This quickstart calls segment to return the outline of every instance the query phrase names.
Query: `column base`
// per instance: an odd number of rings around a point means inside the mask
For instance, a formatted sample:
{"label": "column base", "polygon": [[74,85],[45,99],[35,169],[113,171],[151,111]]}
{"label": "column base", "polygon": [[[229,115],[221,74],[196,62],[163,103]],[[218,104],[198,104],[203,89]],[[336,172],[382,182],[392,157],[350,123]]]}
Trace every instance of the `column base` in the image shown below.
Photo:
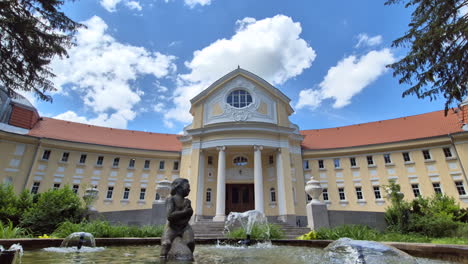
{"label": "column base", "polygon": [[215,215],[217,216],[213,217],[213,222],[224,222],[226,217],[225,215]]}
{"label": "column base", "polygon": [[329,223],[328,210],[326,205],[324,204],[318,204],[310,203],[306,205],[307,217],[308,225],[306,226],[313,230],[317,230],[318,228],[323,227],[327,228],[329,227]]}

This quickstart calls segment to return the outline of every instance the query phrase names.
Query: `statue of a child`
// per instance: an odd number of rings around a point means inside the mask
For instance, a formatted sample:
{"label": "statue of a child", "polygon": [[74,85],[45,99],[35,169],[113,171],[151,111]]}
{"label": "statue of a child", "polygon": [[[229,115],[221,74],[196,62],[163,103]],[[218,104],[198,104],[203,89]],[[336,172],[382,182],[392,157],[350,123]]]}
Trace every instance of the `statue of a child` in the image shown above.
{"label": "statue of a child", "polygon": [[189,224],[190,219],[193,214],[193,211],[190,200],[186,198],[190,191],[190,186],[188,180],[183,178],[177,178],[171,184],[171,196],[168,197],[166,201],[167,216],[167,220],[164,233],[161,239],[161,247],[162,245],[160,256],[162,258],[167,258],[173,242],[176,237],[180,237],[182,241],[190,250],[193,253],[195,247],[193,230]]}

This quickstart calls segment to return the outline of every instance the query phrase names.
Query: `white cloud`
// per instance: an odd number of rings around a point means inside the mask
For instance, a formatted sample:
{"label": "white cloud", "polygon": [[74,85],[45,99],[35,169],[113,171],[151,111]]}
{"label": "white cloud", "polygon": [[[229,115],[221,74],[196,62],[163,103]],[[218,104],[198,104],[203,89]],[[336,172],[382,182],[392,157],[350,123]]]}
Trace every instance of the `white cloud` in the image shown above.
{"label": "white cloud", "polygon": [[134,0],[100,0],[100,2],[101,6],[107,10],[109,12],[115,12],[118,4],[122,3],[127,7],[133,10],[137,10],[141,12],[142,8],[139,2]]}
{"label": "white cloud", "polygon": [[86,117],[77,115],[74,111],[68,111],[58,115],[54,116],[53,118],[69,121],[94,125],[118,128],[126,128],[128,120],[135,118],[135,113],[123,110],[121,113],[117,112],[113,114],[109,114],[103,113],[99,114],[96,118],[87,119]]}
{"label": "white cloud", "polygon": [[386,65],[396,61],[390,49],[383,49],[379,51],[374,50],[359,58],[353,55],[345,58],[338,62],[336,66],[330,68],[324,79],[319,85],[319,89],[306,89],[301,91],[299,95],[299,100],[295,107],[298,109],[308,107],[313,109],[320,105],[321,102],[326,99],[334,99],[333,108],[341,108],[351,103],[352,97],[361,92],[367,86],[374,81],[386,71]]}
{"label": "white cloud", "polygon": [[302,29],[300,23],[294,21],[289,17],[282,15],[277,15],[273,17],[257,20],[248,17],[236,22],[237,28],[235,33],[230,39],[218,39],[203,49],[195,51],[192,60],[185,62],[186,67],[191,71],[187,74],[180,74],[178,80],[178,85],[173,94],[173,102],[175,106],[165,114],[165,119],[189,123],[192,117],[189,113],[190,100],[214,81],[229,72],[240,66],[260,76],[273,84],[281,84],[302,73],[304,69],[309,68],[316,56],[315,51],[300,36]]}
{"label": "white cloud", "polygon": [[[190,7],[190,8],[194,8],[197,4],[198,5],[202,6],[209,5],[211,4],[211,0],[184,0],[184,3]],[[167,0],[165,1],[168,2]]]}
{"label": "white cloud", "polygon": [[139,2],[135,1],[127,1],[125,4],[127,7],[133,10],[141,11],[142,9],[142,8]]}
{"label": "white cloud", "polygon": [[[76,36],[77,45],[68,50],[69,57],[65,59],[55,59],[52,63],[53,72],[57,75],[54,81],[60,92],[65,93],[69,84],[81,97],[85,106],[89,107],[98,118],[86,120],[90,122],[98,122],[102,125],[125,128],[128,121],[133,120],[136,114],[133,108],[140,101],[143,94],[142,90],[130,87],[132,83],[147,74],[156,78],[162,78],[175,71],[174,56],[165,55],[158,52],[150,52],[144,48],[120,43],[107,33],[107,24],[100,18],[95,16],[83,23],[88,27],[79,30]],[[67,117],[78,118],[69,115]]]}
{"label": "white cloud", "polygon": [[355,48],[357,48],[367,46],[369,47],[376,46],[382,43],[383,39],[381,35],[377,35],[372,37],[369,37],[366,33],[362,33],[357,36],[358,42],[355,46]]}

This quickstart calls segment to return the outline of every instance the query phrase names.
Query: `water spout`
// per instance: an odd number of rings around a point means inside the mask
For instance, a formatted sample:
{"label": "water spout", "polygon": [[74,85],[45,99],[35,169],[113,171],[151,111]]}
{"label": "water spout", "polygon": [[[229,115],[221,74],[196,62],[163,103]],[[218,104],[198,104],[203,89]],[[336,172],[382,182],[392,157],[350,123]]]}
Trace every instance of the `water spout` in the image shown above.
{"label": "water spout", "polygon": [[91,247],[95,247],[96,245],[94,236],[92,234],[84,232],[75,232],[66,237],[63,241],[61,245],[61,247],[75,247],[79,250],[84,246]]}
{"label": "water spout", "polygon": [[264,233],[259,236],[265,239],[269,239],[270,235],[270,232],[267,218],[262,212],[254,210],[250,210],[242,213],[236,212],[230,212],[225,221],[225,233],[230,233],[236,228],[242,228],[245,232],[246,238],[240,241],[239,240],[239,244],[249,246],[252,244],[251,238],[253,229],[255,225],[262,225],[262,227],[265,227]]}

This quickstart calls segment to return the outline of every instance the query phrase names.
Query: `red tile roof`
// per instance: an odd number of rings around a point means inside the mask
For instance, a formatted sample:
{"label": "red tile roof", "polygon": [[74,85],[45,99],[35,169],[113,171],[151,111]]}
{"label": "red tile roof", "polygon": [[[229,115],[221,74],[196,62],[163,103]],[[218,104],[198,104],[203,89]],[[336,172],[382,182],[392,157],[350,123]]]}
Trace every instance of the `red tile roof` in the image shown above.
{"label": "red tile roof", "polygon": [[438,136],[462,131],[460,122],[456,114],[450,111],[446,117],[443,110],[428,113],[387,120],[333,128],[312,130],[304,130],[299,132],[305,137],[302,143],[303,148],[312,150],[342,148],[357,146],[386,143]]}
{"label": "red tile roof", "polygon": [[175,134],[165,134],[146,132],[109,128],[90,125],[66,121],[50,118],[43,117],[41,121],[37,122],[35,126],[30,130],[28,135],[32,136],[76,142],[95,144],[119,147],[140,149],[149,150],[172,151],[181,151],[182,145]]}

